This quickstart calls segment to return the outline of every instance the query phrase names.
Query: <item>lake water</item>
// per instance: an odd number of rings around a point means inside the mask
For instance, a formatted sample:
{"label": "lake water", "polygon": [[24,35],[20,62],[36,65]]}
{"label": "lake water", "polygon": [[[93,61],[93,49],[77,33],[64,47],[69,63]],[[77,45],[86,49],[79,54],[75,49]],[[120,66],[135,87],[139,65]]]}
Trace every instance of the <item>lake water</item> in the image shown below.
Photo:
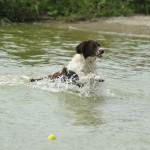
{"label": "lake water", "polygon": [[[0,150],[53,150],[121,150],[150,150],[150,57],[150,34],[139,28],[132,33],[123,32],[126,28],[122,28],[118,31],[112,27],[102,24],[101,27],[94,28],[75,26],[68,24],[36,24],[4,25],[0,26],[0,133]],[[83,40],[94,39],[100,42],[105,49],[105,53],[100,61],[98,59],[98,72],[105,77],[105,83],[101,83],[98,87],[86,87],[86,89],[80,89],[59,83],[50,83],[46,80],[30,84],[24,83],[20,78],[21,75],[26,75],[32,77],[39,77],[47,75],[60,69],[68,64],[75,52],[75,47]],[[58,140],[50,141],[47,138],[49,134],[55,134]]]}

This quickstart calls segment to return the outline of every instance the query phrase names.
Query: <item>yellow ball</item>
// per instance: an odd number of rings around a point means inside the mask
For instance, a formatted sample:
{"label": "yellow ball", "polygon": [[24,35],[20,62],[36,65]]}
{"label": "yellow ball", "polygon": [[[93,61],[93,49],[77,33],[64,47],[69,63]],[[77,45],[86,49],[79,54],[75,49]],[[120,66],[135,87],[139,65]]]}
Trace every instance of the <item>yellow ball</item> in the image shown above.
{"label": "yellow ball", "polygon": [[48,140],[56,140],[56,136],[53,134],[52,134],[48,136]]}

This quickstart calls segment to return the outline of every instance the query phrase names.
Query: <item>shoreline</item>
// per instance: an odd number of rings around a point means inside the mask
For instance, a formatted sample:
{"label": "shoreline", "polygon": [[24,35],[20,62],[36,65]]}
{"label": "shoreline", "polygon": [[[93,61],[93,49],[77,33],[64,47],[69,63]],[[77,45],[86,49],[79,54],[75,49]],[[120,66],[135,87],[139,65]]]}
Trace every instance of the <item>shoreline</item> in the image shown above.
{"label": "shoreline", "polygon": [[92,21],[82,21],[69,23],[65,23],[65,25],[71,26],[71,27],[79,29],[86,30],[98,31],[122,33],[140,35],[144,36],[144,34],[146,38],[147,34],[149,38],[150,34],[150,16],[137,16],[125,17],[119,16],[121,17],[117,17],[101,18],[97,18],[96,20]]}
{"label": "shoreline", "polygon": [[139,25],[146,26],[150,26],[150,16],[137,16],[125,17],[122,16],[118,17],[112,17],[104,19],[101,20],[101,19],[97,21],[99,22],[103,21],[101,22],[112,23],[117,23],[129,25]]}

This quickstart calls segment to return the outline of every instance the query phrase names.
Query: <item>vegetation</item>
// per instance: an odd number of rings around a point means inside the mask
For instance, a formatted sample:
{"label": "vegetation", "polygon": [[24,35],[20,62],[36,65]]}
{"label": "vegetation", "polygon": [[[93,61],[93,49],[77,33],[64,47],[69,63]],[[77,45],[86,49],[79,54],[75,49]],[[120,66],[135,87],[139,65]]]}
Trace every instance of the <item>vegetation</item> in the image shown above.
{"label": "vegetation", "polygon": [[3,20],[8,20],[17,22],[32,21],[39,19],[42,16],[48,16],[54,18],[52,19],[57,19],[61,17],[77,19],[82,19],[80,20],[106,16],[104,17],[111,16],[119,16],[121,15],[126,16],[134,14],[140,14],[149,15],[150,13],[150,0],[0,0],[0,19]]}

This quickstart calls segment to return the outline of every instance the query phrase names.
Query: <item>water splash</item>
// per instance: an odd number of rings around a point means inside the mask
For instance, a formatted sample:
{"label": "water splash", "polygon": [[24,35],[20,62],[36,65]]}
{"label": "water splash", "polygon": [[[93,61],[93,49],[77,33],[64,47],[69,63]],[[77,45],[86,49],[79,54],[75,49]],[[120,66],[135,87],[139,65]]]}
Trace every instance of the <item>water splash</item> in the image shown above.
{"label": "water splash", "polygon": [[0,76],[0,86],[25,86],[30,88],[37,89],[50,92],[57,93],[62,92],[74,94],[83,97],[98,97],[103,96],[105,97],[110,96],[114,96],[114,94],[110,92],[109,88],[108,90],[105,83],[98,82],[94,81],[89,81],[81,88],[80,88],[77,86],[69,83],[71,83],[70,79],[68,82],[64,83],[61,82],[61,78],[59,78],[54,81],[48,80],[50,79],[46,79],[39,81],[35,82],[25,83],[22,79],[21,81],[20,76],[12,75],[5,75]]}
{"label": "water splash", "polygon": [[61,78],[60,78],[53,81],[48,80],[50,79],[46,79],[36,82],[34,82],[26,85],[29,86],[31,88],[39,89],[45,91],[47,91],[57,93],[63,92],[64,93],[70,93],[74,95],[77,95],[81,97],[113,97],[116,95],[110,91],[107,87],[105,83],[93,81],[89,81],[81,88],[78,87],[78,86],[71,84],[71,82],[69,81],[65,83],[63,83],[61,82]]}

